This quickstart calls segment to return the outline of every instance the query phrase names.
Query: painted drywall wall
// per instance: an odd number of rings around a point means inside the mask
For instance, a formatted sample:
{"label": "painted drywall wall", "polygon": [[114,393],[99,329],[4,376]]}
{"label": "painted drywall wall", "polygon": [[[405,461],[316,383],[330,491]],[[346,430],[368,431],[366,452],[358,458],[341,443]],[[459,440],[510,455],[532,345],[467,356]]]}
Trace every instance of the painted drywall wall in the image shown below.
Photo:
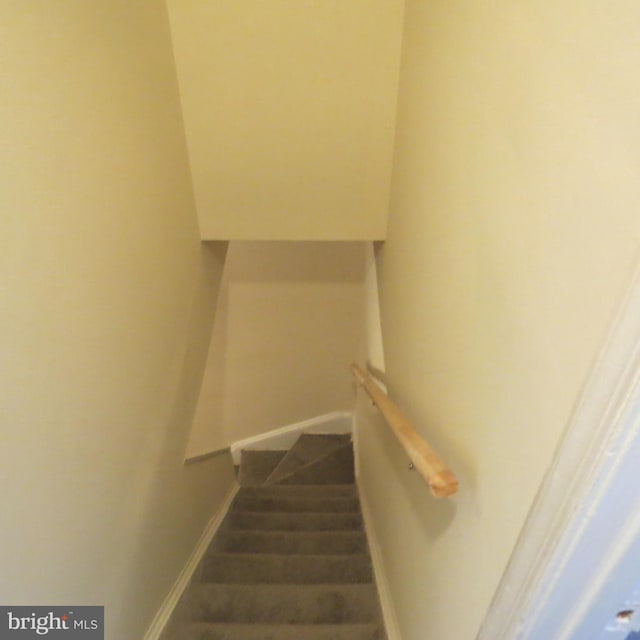
{"label": "painted drywall wall", "polygon": [[297,0],[236,0],[232,2],[184,0],[168,0],[201,232],[204,239],[285,240],[365,240],[385,237],[402,22],[402,0],[329,0],[301,2]]}
{"label": "painted drywall wall", "polygon": [[359,406],[361,477],[371,502],[404,640],[473,640],[481,623],[529,508],[602,339],[629,282],[640,242],[639,94],[632,79],[640,62],[640,9],[636,3],[552,2],[427,2],[407,0],[388,239],[379,259],[386,379],[391,394],[460,476],[460,495],[448,501],[433,500],[417,475],[406,471],[406,459],[371,407]]}
{"label": "painted drywall wall", "polygon": [[0,601],[4,604],[104,604],[108,640],[140,639],[233,479],[229,459],[219,458],[185,468],[182,464],[212,322],[213,296],[222,271],[224,246],[200,246],[166,10],[163,2],[132,3],[124,0],[35,2],[1,2],[0,40],[3,86],[0,104],[0,227],[0,299],[1,406],[0,483],[2,523],[0,530]]}
{"label": "painted drywall wall", "polygon": [[201,392],[187,455],[197,455],[226,446],[235,441],[337,410],[352,409],[353,399],[348,365],[356,357],[363,316],[364,274],[364,245],[360,243],[285,243],[232,242],[229,249]]}

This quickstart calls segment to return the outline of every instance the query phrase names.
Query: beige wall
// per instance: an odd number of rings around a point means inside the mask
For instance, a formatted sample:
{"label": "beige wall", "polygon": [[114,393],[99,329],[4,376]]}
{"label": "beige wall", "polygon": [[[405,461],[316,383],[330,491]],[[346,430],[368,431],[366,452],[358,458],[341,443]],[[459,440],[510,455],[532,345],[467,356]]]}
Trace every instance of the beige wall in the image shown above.
{"label": "beige wall", "polygon": [[402,0],[329,0],[301,2],[297,0],[235,0],[231,2],[207,2],[192,0],[168,0],[202,238],[258,240],[361,240],[385,237],[402,20]]}
{"label": "beige wall", "polygon": [[639,119],[640,94],[634,81],[640,61],[640,7],[634,2],[449,2],[407,0],[391,212],[381,278],[382,321],[389,390],[460,475],[461,494],[446,503],[432,499],[416,474],[406,472],[406,459],[367,407],[360,407],[363,480],[373,507],[404,639],[473,640],[483,618],[539,484],[605,332],[629,282],[640,239]]}
{"label": "beige wall", "polygon": [[200,247],[167,18],[164,2],[58,0],[54,3],[2,0],[0,34],[3,86],[0,107],[0,195],[1,395],[0,491],[2,510],[0,533],[0,601],[4,604],[105,604],[108,640],[140,639],[208,521],[233,480],[230,461],[222,458],[184,468],[182,464],[212,317],[212,295],[222,270],[221,247]]}
{"label": "beige wall", "polygon": [[228,445],[235,441],[333,411],[352,408],[353,394],[347,366],[356,356],[360,329],[363,319],[364,245],[360,243],[280,243],[231,242],[229,249],[203,384],[187,455],[196,455]]}

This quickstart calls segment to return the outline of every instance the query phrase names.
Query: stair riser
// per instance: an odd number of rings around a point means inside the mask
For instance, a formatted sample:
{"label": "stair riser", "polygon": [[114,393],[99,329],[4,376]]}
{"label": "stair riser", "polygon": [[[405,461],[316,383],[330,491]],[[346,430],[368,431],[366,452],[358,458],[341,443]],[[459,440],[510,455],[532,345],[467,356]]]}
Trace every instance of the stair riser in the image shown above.
{"label": "stair riser", "polygon": [[368,556],[332,556],[252,555],[240,554],[238,555],[211,555],[206,558],[202,578],[203,582],[238,584],[337,584],[370,583],[372,579],[371,565]]}
{"label": "stair riser", "polygon": [[321,498],[301,497],[297,498],[283,497],[256,497],[244,495],[237,495],[233,505],[233,509],[243,511],[263,511],[301,513],[308,512],[331,513],[346,513],[359,511],[359,501],[355,498]]}
{"label": "stair riser", "polygon": [[315,625],[273,625],[259,624],[253,625],[231,624],[199,623],[192,627],[188,640],[383,640],[384,636],[381,629],[377,625],[371,624]]}
{"label": "stair riser", "polygon": [[376,621],[375,591],[371,585],[360,585],[316,587],[307,587],[299,585],[273,585],[255,586],[200,584],[195,587],[191,595],[191,612],[193,621],[221,622],[303,624],[337,624]]}
{"label": "stair riser", "polygon": [[294,531],[313,531],[362,530],[362,518],[360,514],[300,514],[272,513],[230,512],[227,518],[226,526],[230,529],[250,530],[254,529],[263,530]]}
{"label": "stair riser", "polygon": [[367,545],[365,535],[359,532],[343,532],[339,533],[327,532],[289,532],[266,532],[236,531],[232,533],[220,531],[211,550],[241,553],[273,553],[318,554],[323,553],[334,554],[350,554],[367,553]]}
{"label": "stair riser", "polygon": [[354,484],[345,484],[303,485],[278,485],[253,487],[242,487],[237,495],[257,497],[314,497],[321,498],[344,497],[357,497],[357,492]]}

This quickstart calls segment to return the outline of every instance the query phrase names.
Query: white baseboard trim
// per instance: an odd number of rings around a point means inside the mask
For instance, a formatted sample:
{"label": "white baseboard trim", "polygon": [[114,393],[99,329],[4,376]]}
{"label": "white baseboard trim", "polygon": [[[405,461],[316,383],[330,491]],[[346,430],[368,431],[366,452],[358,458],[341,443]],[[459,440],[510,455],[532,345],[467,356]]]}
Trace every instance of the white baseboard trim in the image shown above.
{"label": "white baseboard trim", "polygon": [[159,640],[179,601],[189,585],[193,575],[228,511],[235,496],[239,489],[239,485],[235,482],[219,508],[209,521],[199,540],[185,565],[165,599],[144,636],[144,640]]}
{"label": "white baseboard trim", "polygon": [[348,411],[335,411],[282,427],[252,437],[237,441],[231,444],[231,453],[235,465],[240,464],[241,451],[245,449],[258,450],[270,450],[289,449],[295,442],[301,433],[307,432],[327,434],[336,433],[351,433],[353,413]]}
{"label": "white baseboard trim", "polygon": [[365,529],[368,541],[372,564],[379,597],[382,614],[387,636],[387,640],[402,640],[401,635],[389,584],[383,562],[383,557],[381,548],[376,534],[369,503],[363,490],[361,485],[359,485],[359,492],[361,507]]}

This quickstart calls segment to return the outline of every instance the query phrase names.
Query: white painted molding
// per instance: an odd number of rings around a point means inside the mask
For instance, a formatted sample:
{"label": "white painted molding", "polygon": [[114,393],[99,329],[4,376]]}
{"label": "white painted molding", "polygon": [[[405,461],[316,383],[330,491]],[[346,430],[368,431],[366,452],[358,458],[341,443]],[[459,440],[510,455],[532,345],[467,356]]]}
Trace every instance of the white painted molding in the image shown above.
{"label": "white painted molding", "polygon": [[[391,591],[384,564],[382,551],[374,524],[370,505],[365,492],[363,483],[357,482],[364,525],[367,537],[371,558],[387,640],[402,640]],[[378,281],[374,249],[374,243],[369,243],[367,258],[365,287],[366,301],[365,353],[368,364],[384,372],[385,367],[383,341],[380,318],[380,308],[378,294]],[[352,421],[353,425],[353,437],[355,473],[357,480],[360,476],[360,447],[359,438],[360,430],[357,426],[357,414],[354,409]]]}
{"label": "white painted molding", "polygon": [[[360,475],[360,433],[357,412],[355,405],[352,417],[352,441],[354,453],[354,473],[357,482]],[[356,401],[357,403],[357,396]]]}
{"label": "white painted molding", "polygon": [[370,242],[367,248],[365,286],[365,300],[366,316],[365,331],[366,353],[368,365],[380,373],[385,371],[385,361],[381,319],[379,295],[379,284],[374,243]]}
{"label": "white painted molding", "polygon": [[[617,470],[624,461],[637,437],[638,424],[635,413],[640,395],[640,270],[634,278],[627,296],[595,363],[551,465],[540,488],[504,575],[478,635],[477,640],[539,640],[530,634],[550,603],[554,603],[565,569],[573,559],[587,529],[613,484]],[[582,596],[586,598],[581,609],[596,597],[593,584],[575,584],[574,596],[577,603]],[[570,638],[569,631],[577,623],[558,620],[559,632],[563,638]],[[612,552],[618,555],[628,542],[623,535],[620,541],[612,537],[611,542],[620,547]],[[578,611],[567,611],[578,621]]]}
{"label": "white painted molding", "polygon": [[185,565],[165,599],[144,636],[144,640],[160,640],[161,635],[170,619],[181,597],[188,587],[193,575],[220,526],[230,507],[233,500],[239,489],[239,485],[235,482],[219,508],[209,521],[199,540]]}
{"label": "white painted molding", "polygon": [[362,485],[358,484],[359,495],[363,519],[376,583],[387,640],[402,640],[391,592],[384,565],[382,552],[375,529],[369,503],[363,490]]}
{"label": "white painted molding", "polygon": [[304,432],[323,434],[352,433],[352,412],[344,411],[337,411],[318,416],[235,442],[231,446],[231,452],[235,466],[240,464],[241,451],[245,449],[254,450],[280,450],[289,449],[295,442],[300,434]]}
{"label": "white painted molding", "polygon": [[185,465],[188,465],[205,461],[222,454],[230,454],[230,448],[229,446],[214,450],[204,453],[194,454],[186,458],[184,462]]}

